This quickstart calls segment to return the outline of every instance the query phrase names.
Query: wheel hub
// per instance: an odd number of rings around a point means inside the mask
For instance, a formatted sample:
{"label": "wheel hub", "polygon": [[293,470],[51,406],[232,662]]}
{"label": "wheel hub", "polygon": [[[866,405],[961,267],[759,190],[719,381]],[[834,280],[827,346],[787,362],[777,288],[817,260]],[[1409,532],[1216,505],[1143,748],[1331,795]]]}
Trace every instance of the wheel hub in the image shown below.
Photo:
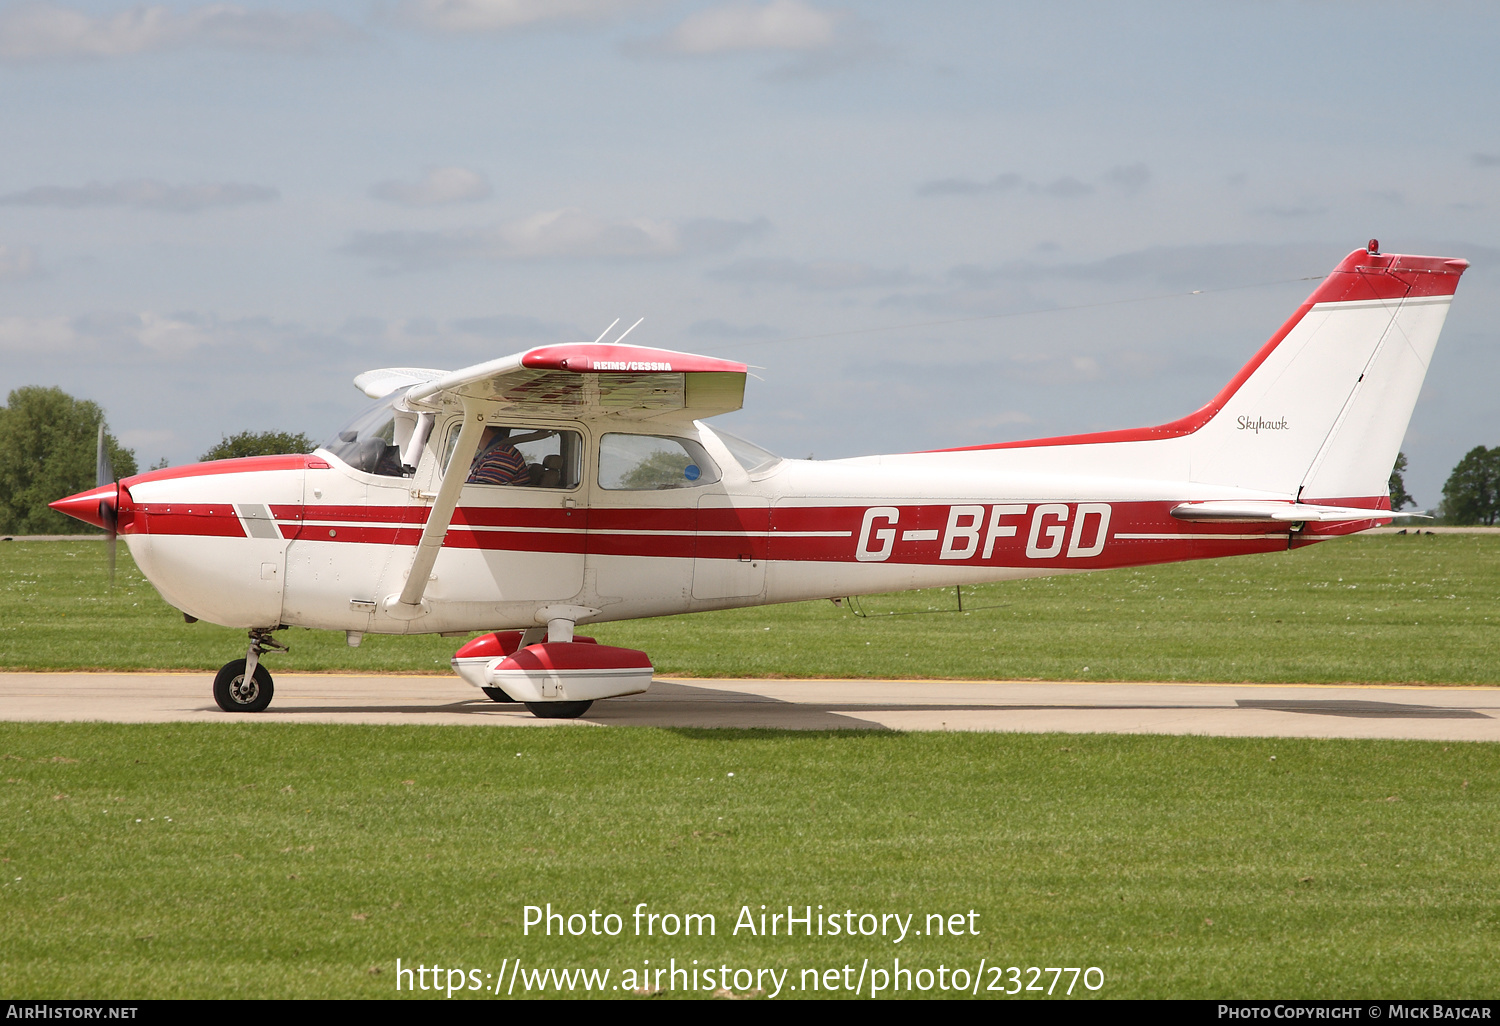
{"label": "wheel hub", "polygon": [[259,687],[253,677],[247,680],[245,676],[239,675],[231,682],[230,693],[233,700],[238,703],[247,705],[253,703],[259,695]]}

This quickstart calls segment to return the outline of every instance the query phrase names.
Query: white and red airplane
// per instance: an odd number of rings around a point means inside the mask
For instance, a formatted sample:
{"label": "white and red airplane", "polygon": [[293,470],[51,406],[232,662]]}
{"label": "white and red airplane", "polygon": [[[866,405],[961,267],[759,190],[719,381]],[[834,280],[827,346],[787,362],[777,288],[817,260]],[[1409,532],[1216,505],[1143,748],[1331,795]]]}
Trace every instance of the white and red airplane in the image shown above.
{"label": "white and red airplane", "polygon": [[[1465,260],[1380,253],[1374,241],[1345,259],[1210,403],[1188,417],[1155,427],[934,451],[815,462],[785,459],[704,423],[742,405],[746,365],[703,356],[604,342],[546,346],[456,371],[390,368],[360,374],[354,383],[378,402],[313,454],[231,459],[143,473],[51,503],[63,513],[122,534],[139,569],[184,616],[249,629],[248,653],[221,668],[212,690],[226,711],[261,711],[270,703],[274,685],[259,657],[281,647],[271,632],[290,625],[346,631],[350,646],[367,634],[484,634],[457,650],[454,669],[496,701],[521,701],[539,717],[578,717],[594,700],[645,691],[653,671],[645,652],[599,645],[574,633],[576,625],[668,614],[1038,576],[1287,549],[1390,521],[1387,482]],[[470,483],[471,468],[483,465],[508,483]]]}

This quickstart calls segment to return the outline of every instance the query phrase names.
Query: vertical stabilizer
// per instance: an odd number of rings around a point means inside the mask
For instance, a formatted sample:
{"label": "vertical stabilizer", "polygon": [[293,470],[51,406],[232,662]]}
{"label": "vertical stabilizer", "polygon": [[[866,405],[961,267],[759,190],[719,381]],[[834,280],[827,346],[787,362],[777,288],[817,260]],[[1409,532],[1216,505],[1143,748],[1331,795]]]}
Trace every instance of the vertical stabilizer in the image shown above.
{"label": "vertical stabilizer", "polygon": [[1228,484],[1310,500],[1337,499],[1373,507],[1386,496],[1386,485],[1456,286],[1467,261],[1380,253],[1372,246],[1350,254],[1209,406],[1195,416],[1208,418],[1190,437],[1190,478],[1197,483]]}

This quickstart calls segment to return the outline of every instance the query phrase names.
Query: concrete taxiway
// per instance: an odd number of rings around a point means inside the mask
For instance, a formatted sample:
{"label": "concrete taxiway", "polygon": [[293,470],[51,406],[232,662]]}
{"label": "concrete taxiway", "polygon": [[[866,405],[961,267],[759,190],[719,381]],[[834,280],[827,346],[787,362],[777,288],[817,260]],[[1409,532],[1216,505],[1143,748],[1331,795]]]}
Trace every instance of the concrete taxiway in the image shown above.
{"label": "concrete taxiway", "polygon": [[210,673],[4,673],[0,675],[0,720],[22,721],[208,722],[520,725],[535,726],[567,724],[808,729],[942,730],[1430,739],[1460,741],[1500,741],[1500,688],[1137,683],[857,680],[710,680],[658,678],[646,694],[597,702],[584,718],[574,721],[538,720],[521,706],[493,703],[455,677],[404,675],[276,674],[273,707],[261,714],[235,715],[220,712],[210,696]]}

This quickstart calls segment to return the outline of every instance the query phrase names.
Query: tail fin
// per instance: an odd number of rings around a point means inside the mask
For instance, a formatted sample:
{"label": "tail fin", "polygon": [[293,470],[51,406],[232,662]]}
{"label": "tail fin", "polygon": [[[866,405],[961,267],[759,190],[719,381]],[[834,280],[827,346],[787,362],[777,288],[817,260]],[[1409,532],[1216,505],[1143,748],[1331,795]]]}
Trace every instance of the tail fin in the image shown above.
{"label": "tail fin", "polygon": [[1370,508],[1386,506],[1387,483],[1457,283],[1468,264],[1463,260],[1378,253],[1373,239],[1368,249],[1353,251],[1210,404],[1172,427],[1188,428],[1190,479],[1200,483],[1226,484],[1283,494],[1306,501],[1337,501]]}

